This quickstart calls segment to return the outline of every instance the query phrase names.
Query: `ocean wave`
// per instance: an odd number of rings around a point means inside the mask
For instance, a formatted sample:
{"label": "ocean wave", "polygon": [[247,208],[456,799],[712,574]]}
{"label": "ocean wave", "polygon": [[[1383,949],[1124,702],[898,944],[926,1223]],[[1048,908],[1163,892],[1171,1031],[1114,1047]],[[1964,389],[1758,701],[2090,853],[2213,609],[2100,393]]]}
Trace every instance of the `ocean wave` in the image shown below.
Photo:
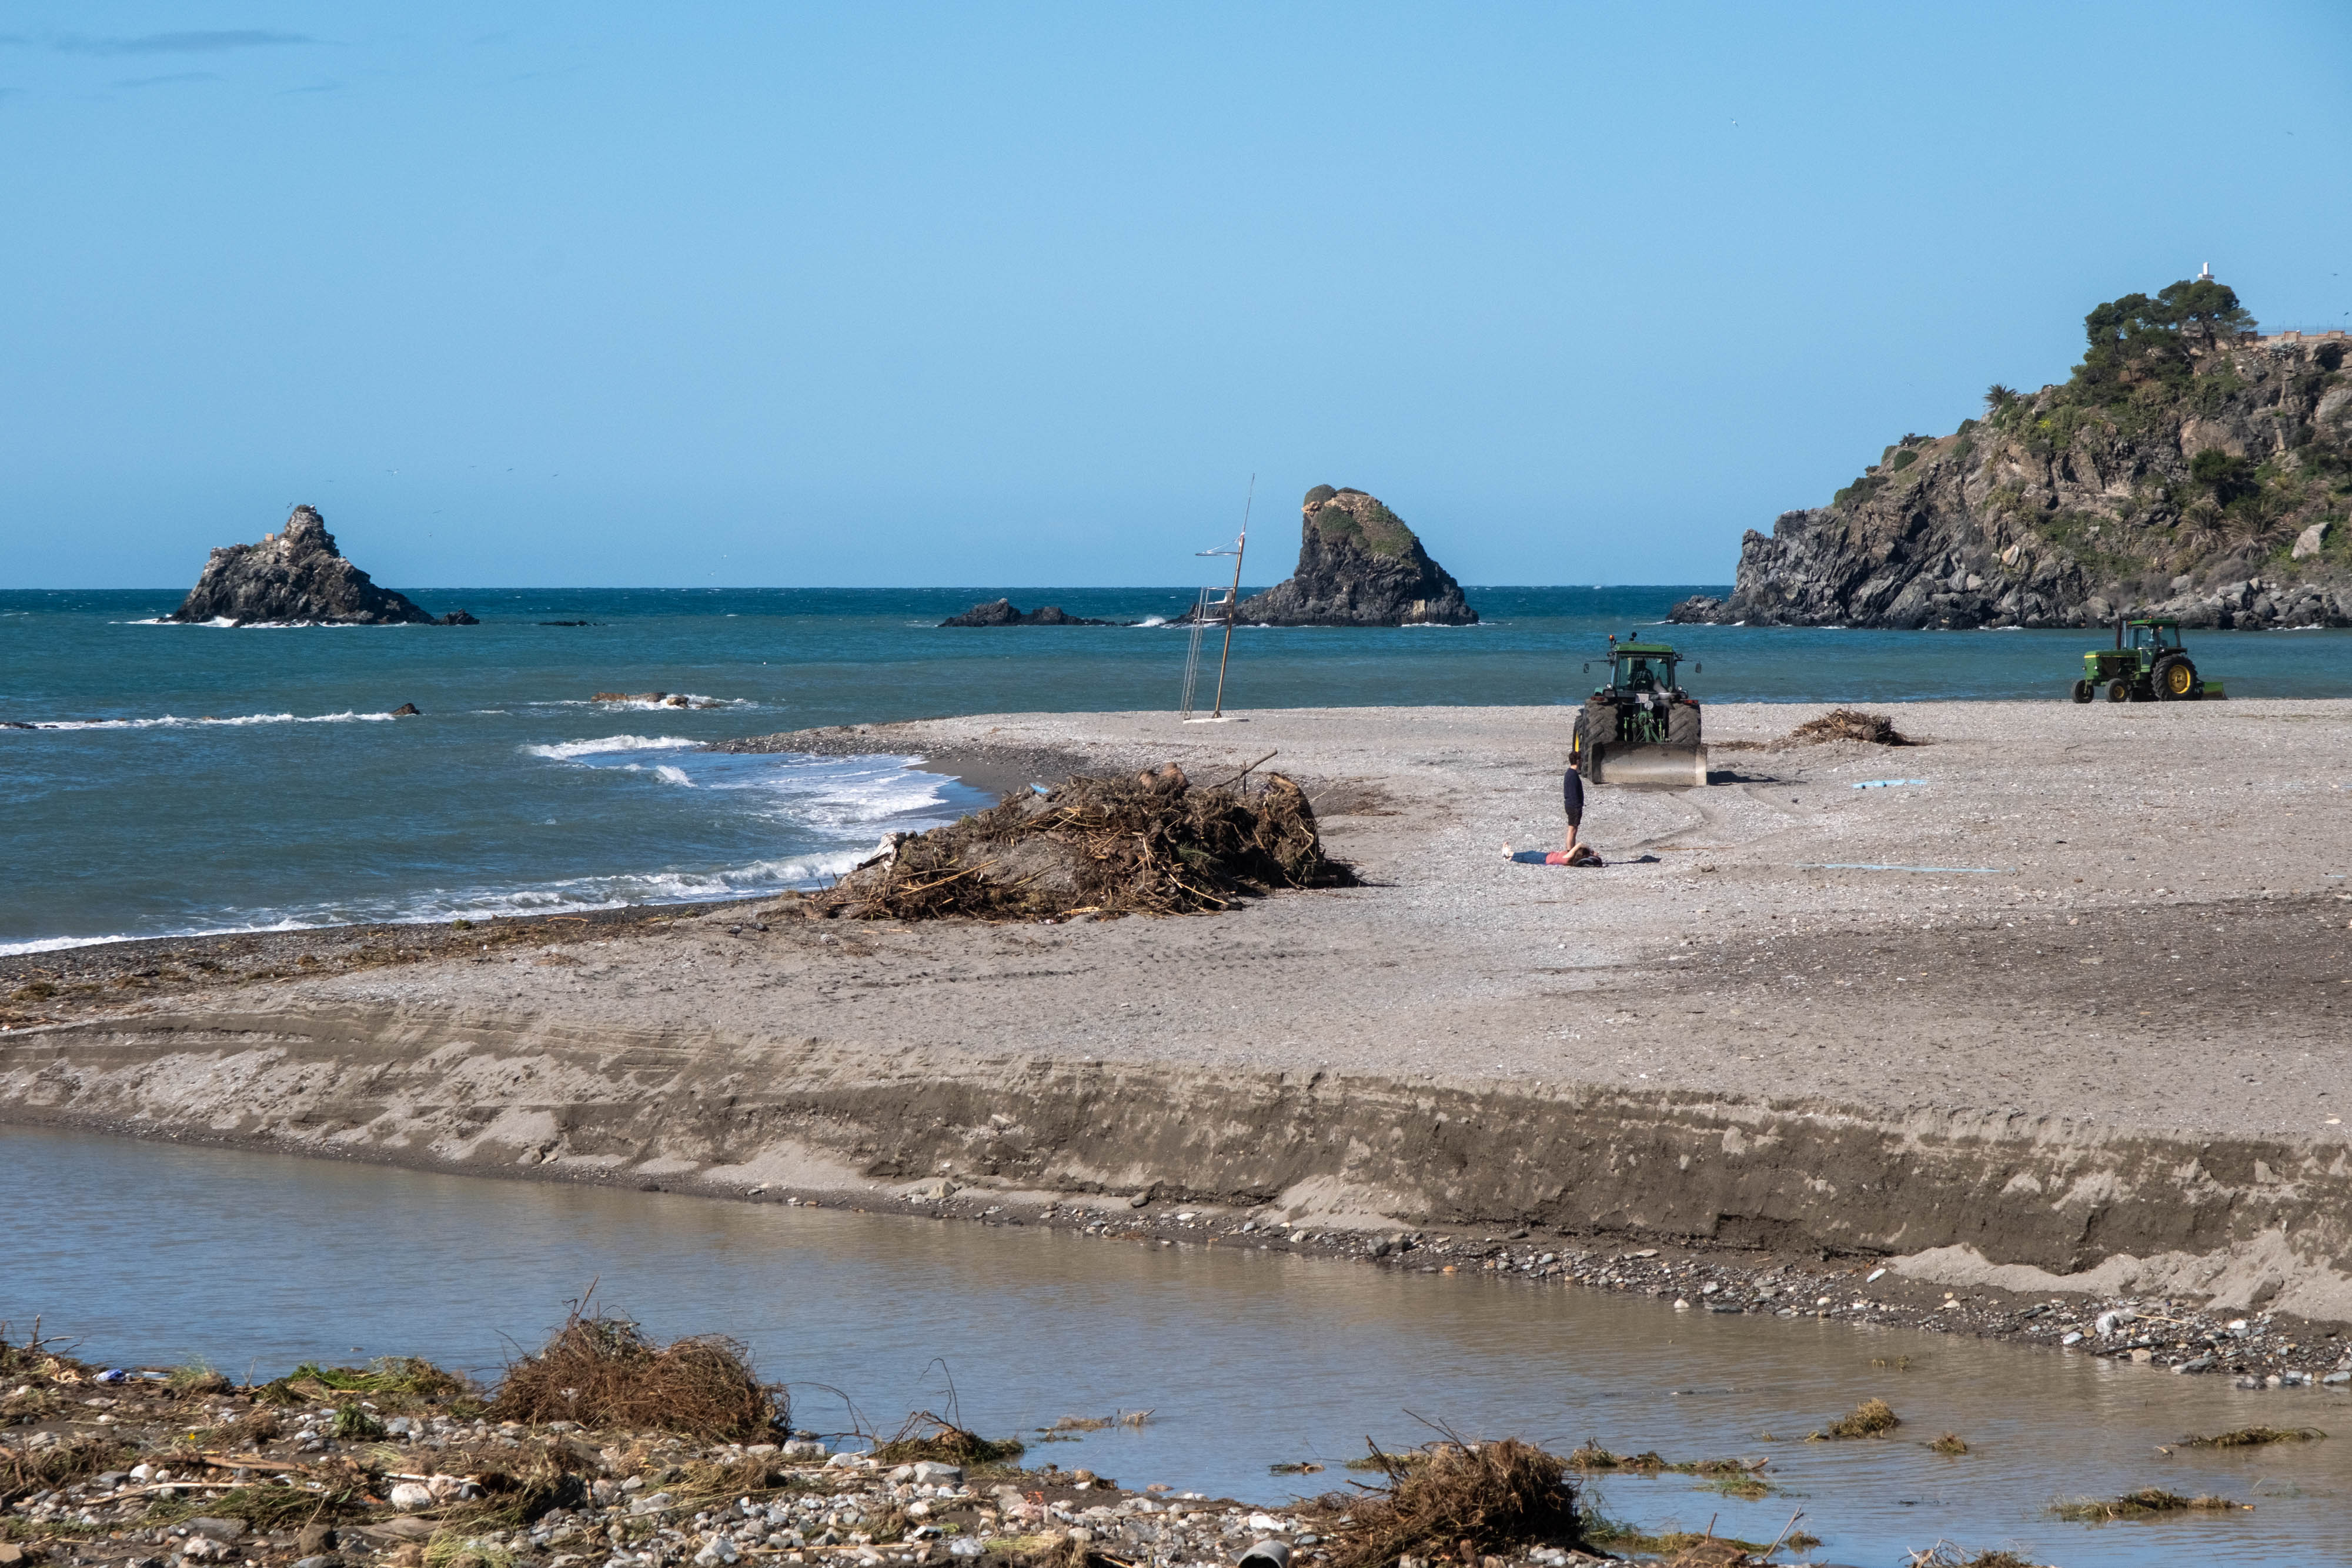
{"label": "ocean wave", "polygon": [[797,755],[761,756],[703,754],[681,760],[701,789],[752,797],[744,803],[760,815],[835,837],[863,832],[886,823],[906,829],[945,822],[950,778],[918,769],[919,757],[877,754],[840,758]]}
{"label": "ocean wave", "polygon": [[1170,624],[1168,618],[1157,615],[1150,615],[1135,624],[1139,628],[1152,628],[1162,627]]}
{"label": "ocean wave", "polygon": [[149,718],[34,721],[12,727],[26,727],[41,730],[78,730],[137,729],[207,727],[247,727],[262,725],[373,722],[388,721],[399,716],[391,713],[347,711],[328,715],[299,716],[289,713],[251,715],[223,717],[215,716],[187,716],[166,715]]}
{"label": "ocean wave", "polygon": [[696,789],[793,832],[835,839],[866,833],[883,825],[908,829],[939,825],[953,814],[946,810],[952,779],[919,769],[919,757],[885,754],[832,757],[803,754],[741,754],[702,751],[699,742],[683,737],[625,735],[521,748],[528,754],[605,771],[648,774],[668,785]]}
{"label": "ocean wave", "polygon": [[[735,863],[656,867],[551,879],[525,874],[503,885],[425,886],[353,896],[323,895],[289,907],[223,906],[176,929],[117,931],[104,936],[52,936],[0,944],[0,956],[131,940],[300,930],[358,924],[428,924],[461,918],[530,917],[646,904],[683,904],[767,895],[821,884],[869,857],[888,832],[937,826],[954,816],[960,788],[950,776],[921,770],[915,756],[876,754],[848,757],[702,752],[698,741],[680,737],[624,735],[521,748],[528,753],[579,768],[646,775],[645,789],[691,788],[697,794],[674,800],[737,823],[735,843],[786,851]],[[755,823],[746,844],[741,824]]]}
{"label": "ocean wave", "polygon": [[640,905],[716,902],[811,887],[840,875],[879,851],[877,846],[814,852],[702,871],[673,870],[576,878],[512,889],[425,890],[403,899],[328,904],[163,931],[41,938],[0,944],[0,958],[135,940],[166,940],[316,930],[356,924],[432,925],[456,920],[542,916]]}
{"label": "ocean wave", "polygon": [[693,747],[702,745],[701,741],[688,737],[621,735],[544,745],[532,745],[520,747],[525,754],[558,760],[569,760],[583,757],[635,751]]}

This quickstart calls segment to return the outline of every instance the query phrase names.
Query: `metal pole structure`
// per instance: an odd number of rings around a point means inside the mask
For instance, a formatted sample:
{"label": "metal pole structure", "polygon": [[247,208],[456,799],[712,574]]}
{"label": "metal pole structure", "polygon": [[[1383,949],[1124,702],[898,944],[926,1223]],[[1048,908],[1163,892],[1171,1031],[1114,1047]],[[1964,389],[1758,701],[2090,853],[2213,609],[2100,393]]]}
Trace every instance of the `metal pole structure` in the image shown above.
{"label": "metal pole structure", "polygon": [[1235,552],[1235,570],[1228,599],[1223,646],[1221,654],[1218,685],[1213,717],[1222,716],[1222,703],[1238,603],[1238,591],[1246,543],[1246,530],[1254,498],[1255,476],[1253,474],[1245,500],[1244,517]]}

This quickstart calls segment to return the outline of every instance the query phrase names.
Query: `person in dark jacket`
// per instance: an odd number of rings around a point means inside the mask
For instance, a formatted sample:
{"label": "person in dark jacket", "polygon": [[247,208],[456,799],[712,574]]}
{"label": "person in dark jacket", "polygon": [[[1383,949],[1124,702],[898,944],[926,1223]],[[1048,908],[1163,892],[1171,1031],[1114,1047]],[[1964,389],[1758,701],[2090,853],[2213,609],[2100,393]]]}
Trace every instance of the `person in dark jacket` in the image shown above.
{"label": "person in dark jacket", "polygon": [[1571,758],[1562,779],[1563,801],[1568,821],[1563,852],[1572,856],[1577,847],[1584,802],[1584,789],[1576,758]]}
{"label": "person in dark jacket", "polygon": [[1555,852],[1528,851],[1519,854],[1507,841],[1502,848],[1504,859],[1551,865],[1576,865],[1601,866],[1603,862],[1588,848],[1580,848],[1579,840],[1584,800],[1584,789],[1577,759],[1571,758],[1562,779],[1562,795],[1568,823],[1563,850]]}

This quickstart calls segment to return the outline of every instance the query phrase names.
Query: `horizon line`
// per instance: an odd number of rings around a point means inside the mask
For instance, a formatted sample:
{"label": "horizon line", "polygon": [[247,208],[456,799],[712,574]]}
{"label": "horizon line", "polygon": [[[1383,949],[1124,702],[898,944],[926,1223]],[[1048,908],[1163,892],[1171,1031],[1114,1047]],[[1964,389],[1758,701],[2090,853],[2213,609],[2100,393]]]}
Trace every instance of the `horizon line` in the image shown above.
{"label": "horizon line", "polygon": [[[627,591],[670,592],[777,592],[813,591],[936,592],[1113,592],[1117,591],[1197,593],[1198,584],[751,584],[744,585],[616,584],[423,585],[403,590],[379,582],[376,587],[404,593]],[[1699,590],[1736,587],[1730,583],[1570,582],[1567,583],[1459,583],[1464,591],[1502,591],[1540,590],[1601,591],[1609,589]],[[55,586],[0,588],[0,593],[161,593],[185,596],[189,589],[167,586],[151,587]]]}

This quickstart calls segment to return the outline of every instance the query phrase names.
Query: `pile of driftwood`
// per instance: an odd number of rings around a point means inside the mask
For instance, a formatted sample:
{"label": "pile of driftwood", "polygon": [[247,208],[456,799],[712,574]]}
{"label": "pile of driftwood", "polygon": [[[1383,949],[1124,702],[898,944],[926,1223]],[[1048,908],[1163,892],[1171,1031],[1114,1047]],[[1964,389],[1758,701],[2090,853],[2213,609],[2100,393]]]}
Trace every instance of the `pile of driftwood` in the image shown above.
{"label": "pile of driftwood", "polygon": [[1886,746],[1906,746],[1913,743],[1897,730],[1889,716],[1841,707],[1795,727],[1788,737],[1789,742],[1813,744],[1841,740],[1852,740]]}
{"label": "pile of driftwood", "polygon": [[1048,920],[1077,915],[1171,915],[1213,912],[1277,889],[1350,885],[1349,867],[1325,857],[1308,798],[1287,776],[1268,773],[1259,786],[1193,787],[1173,762],[1132,778],[1075,777],[1048,792],[1029,791],[937,830],[895,836],[886,852],[807,899],[811,915],[847,918],[917,920],[957,916],[1007,920]]}

